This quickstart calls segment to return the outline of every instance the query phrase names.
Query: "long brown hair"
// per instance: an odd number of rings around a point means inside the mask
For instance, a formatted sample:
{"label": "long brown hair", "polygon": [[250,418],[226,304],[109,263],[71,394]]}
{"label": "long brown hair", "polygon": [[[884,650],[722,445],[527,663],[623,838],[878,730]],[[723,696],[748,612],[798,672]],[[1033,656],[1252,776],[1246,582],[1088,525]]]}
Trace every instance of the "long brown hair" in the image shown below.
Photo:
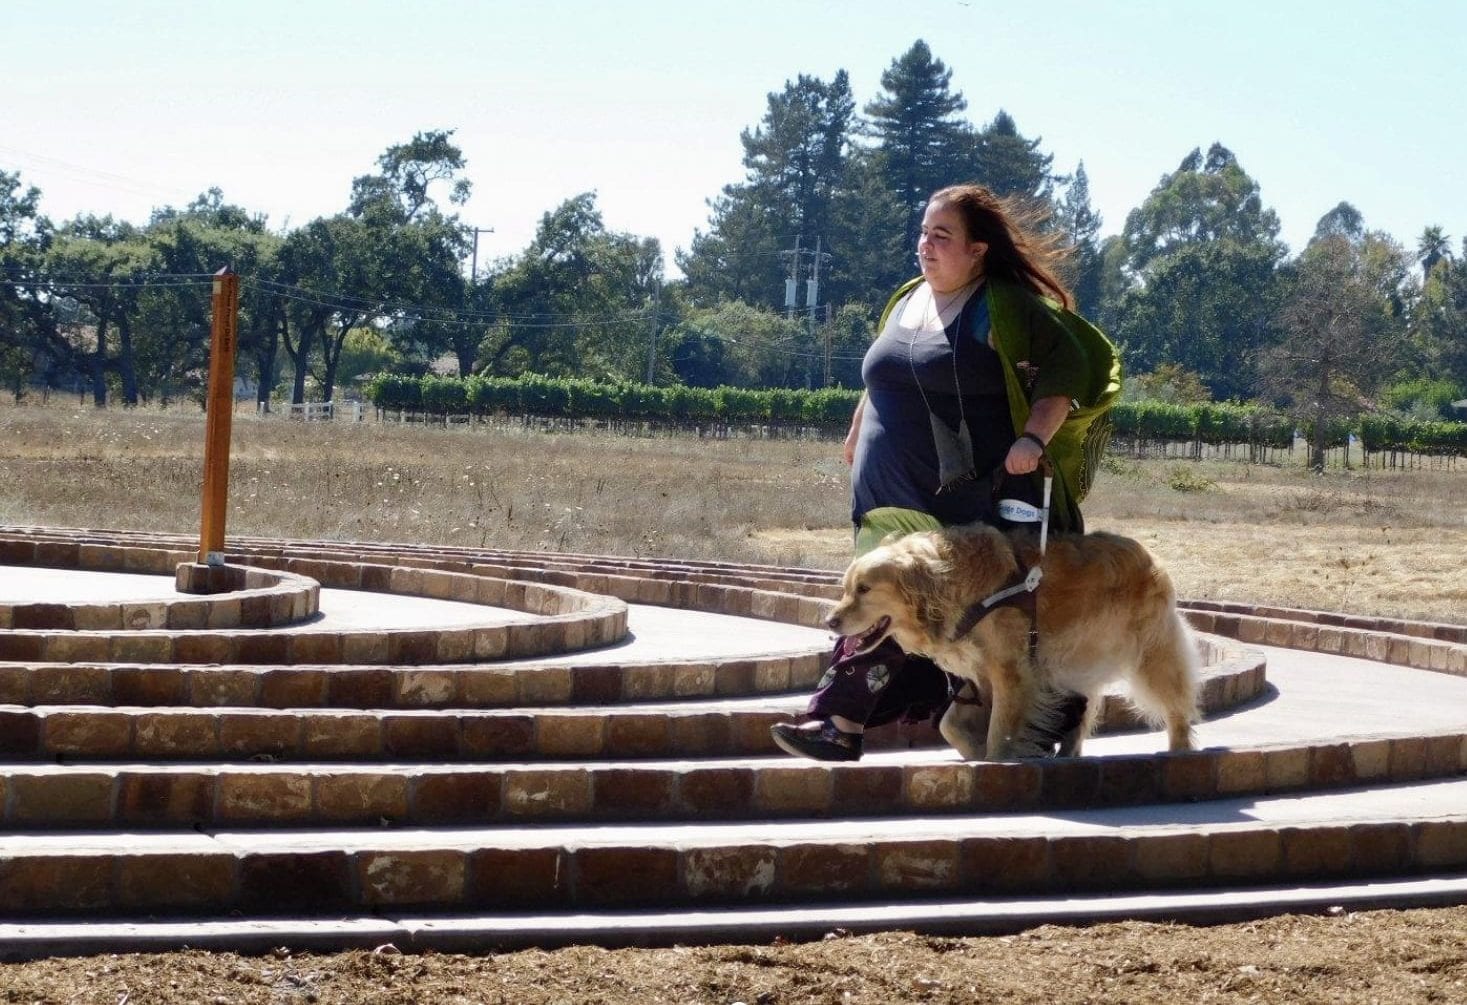
{"label": "long brown hair", "polygon": [[1073,308],[1073,295],[1055,270],[1064,253],[1059,244],[1058,235],[1051,237],[1039,228],[1044,214],[1025,207],[1016,200],[998,197],[985,187],[976,183],[945,187],[930,196],[929,203],[954,207],[963,219],[968,241],[982,241],[988,245],[984,263],[985,274],[1018,283],[1038,295],[1051,297],[1067,308]]}

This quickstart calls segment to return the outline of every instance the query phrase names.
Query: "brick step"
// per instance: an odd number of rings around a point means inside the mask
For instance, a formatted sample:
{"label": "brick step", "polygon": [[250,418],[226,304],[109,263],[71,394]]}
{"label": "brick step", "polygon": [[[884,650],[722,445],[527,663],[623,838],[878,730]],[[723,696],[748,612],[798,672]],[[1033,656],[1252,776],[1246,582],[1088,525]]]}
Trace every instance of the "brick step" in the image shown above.
{"label": "brick step", "polygon": [[[824,595],[838,584],[840,572],[796,567],[678,559],[642,559],[591,554],[530,552],[482,548],[459,548],[399,543],[297,541],[229,536],[230,554],[266,558],[307,557],[319,560],[364,560],[379,564],[408,564],[431,562],[444,566],[467,563],[491,565],[531,573],[542,571],[590,571],[607,575],[730,584]],[[58,530],[51,528],[10,528],[0,528],[0,556],[9,537],[11,546],[35,541],[49,561],[65,561],[69,550],[81,544],[111,545],[121,543],[140,548],[188,551],[196,548],[197,540],[183,535],[133,531]]]}
{"label": "brick step", "polygon": [[1192,805],[1071,811],[1061,815],[915,816],[898,819],[604,826],[590,830],[544,823],[527,827],[46,834],[0,836],[0,913],[11,917],[70,914],[259,914],[413,908],[449,911],[612,909],[862,901],[919,896],[1012,896],[1072,892],[1116,892],[1436,874],[1467,869],[1467,778],[1303,797],[1253,797]]}
{"label": "brick step", "polygon": [[[239,706],[267,708],[509,708],[529,705],[604,704],[770,694],[813,689],[829,663],[829,650],[823,647],[720,659],[642,662],[509,661],[489,664],[358,667],[325,665],[272,666],[75,663],[0,663],[0,705]],[[1200,639],[1206,661],[1199,704],[1208,713],[1231,707],[1256,697],[1266,686],[1265,662],[1259,651],[1219,637]]]}
{"label": "brick step", "polygon": [[[256,756],[331,759],[387,757],[445,759],[707,756],[775,753],[768,726],[802,713],[809,691],[779,692],[774,685],[790,686],[796,661],[775,657],[762,666],[751,659],[723,665],[719,672],[742,693],[755,692],[757,697],[696,697],[662,703],[594,704],[577,701],[573,676],[549,671],[534,680],[516,680],[515,671],[472,678],[439,669],[364,676],[360,670],[188,671],[171,678],[159,667],[158,680],[187,681],[190,693],[240,701],[186,707],[74,704],[0,705],[0,755],[49,758],[209,759]],[[1205,715],[1232,709],[1258,695],[1266,685],[1264,660],[1256,651],[1237,650],[1205,672],[1198,703]],[[537,687],[557,682],[548,697],[573,704],[532,707],[433,707],[466,680],[498,680],[507,693],[534,695]],[[427,707],[377,709],[320,707],[312,702],[347,695],[345,682],[375,681],[378,690],[422,699]],[[667,663],[647,679],[659,682],[648,691],[679,690],[679,673],[687,670],[688,691],[696,681],[721,688],[718,675]],[[1100,731],[1137,728],[1140,722],[1119,692],[1105,695]],[[873,730],[871,749],[939,742],[934,730]],[[297,693],[304,697],[303,707],[254,707],[251,697],[285,704]],[[108,673],[76,677],[80,682],[95,678],[100,691]],[[50,688],[51,692],[87,690],[81,683]],[[820,663],[799,663],[802,678]],[[352,703],[369,695],[351,691]]]}
{"label": "brick step", "polygon": [[777,751],[769,736],[770,724],[791,719],[804,700],[803,694],[752,698],[700,700],[670,704],[492,709],[400,709],[396,710],[266,709],[232,706],[202,708],[59,706],[32,707],[0,706],[0,754],[14,758],[71,759],[196,760],[261,757],[292,760],[424,759],[428,760],[569,759],[767,754]]}
{"label": "brick step", "polygon": [[474,665],[376,667],[310,666],[205,666],[32,663],[0,664],[0,704],[31,705],[65,704],[202,707],[228,705],[270,708],[504,708],[528,705],[607,704],[672,699],[767,694],[814,688],[829,659],[828,647],[727,659],[673,662],[588,662],[580,665],[557,662],[516,661]]}
{"label": "brick step", "polygon": [[587,760],[558,763],[507,760],[491,763],[202,762],[189,764],[0,762],[0,826],[14,832],[76,827],[283,826],[494,824],[526,822],[696,821],[891,816],[906,814],[1052,812],[1339,790],[1363,784],[1450,778],[1467,772],[1467,732],[1430,737],[1367,738],[1237,749],[1209,749],[1188,755],[1125,754],[1007,763],[964,763],[943,747],[869,755],[859,763],[830,765],[784,757],[706,757],[693,760]]}

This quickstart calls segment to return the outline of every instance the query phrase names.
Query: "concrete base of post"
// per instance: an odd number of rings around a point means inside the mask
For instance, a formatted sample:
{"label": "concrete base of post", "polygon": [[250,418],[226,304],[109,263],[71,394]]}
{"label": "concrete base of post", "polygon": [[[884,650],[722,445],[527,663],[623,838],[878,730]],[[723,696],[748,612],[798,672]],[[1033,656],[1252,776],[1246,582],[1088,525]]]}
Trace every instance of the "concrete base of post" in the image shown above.
{"label": "concrete base of post", "polygon": [[227,565],[195,562],[187,562],[178,564],[175,573],[175,587],[178,592],[204,595],[234,592],[245,588],[245,573],[243,569]]}

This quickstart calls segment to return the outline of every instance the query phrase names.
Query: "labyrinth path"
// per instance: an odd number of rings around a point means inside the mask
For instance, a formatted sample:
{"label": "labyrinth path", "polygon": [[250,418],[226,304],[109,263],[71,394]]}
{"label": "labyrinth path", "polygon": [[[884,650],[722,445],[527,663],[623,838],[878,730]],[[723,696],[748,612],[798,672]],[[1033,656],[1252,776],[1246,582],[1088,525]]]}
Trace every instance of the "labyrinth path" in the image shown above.
{"label": "labyrinth path", "polygon": [[1198,753],[1167,755],[1164,736],[1137,728],[1118,694],[1108,697],[1102,730],[1082,758],[1006,763],[962,763],[926,725],[873,730],[860,763],[832,765],[791,759],[773,748],[768,726],[798,716],[831,645],[819,623],[836,590],[834,573],[789,568],[410,546],[230,539],[226,566],[179,571],[192,593],[175,590],[175,568],[197,556],[190,540],[170,535],[0,527],[0,954],[11,956],[184,946],[469,948],[753,941],[889,928],[973,934],[1060,920],[1163,918],[1217,920],[1286,911],[1467,901],[1467,628],[1238,605],[1187,603],[1206,663]]}

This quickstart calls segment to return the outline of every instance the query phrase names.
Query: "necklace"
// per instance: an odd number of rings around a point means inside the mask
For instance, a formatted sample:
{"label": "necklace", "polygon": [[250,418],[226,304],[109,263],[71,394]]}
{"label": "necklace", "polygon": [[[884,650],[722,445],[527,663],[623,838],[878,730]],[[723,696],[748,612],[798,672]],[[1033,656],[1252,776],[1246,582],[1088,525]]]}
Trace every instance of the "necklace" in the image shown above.
{"label": "necklace", "polygon": [[[936,492],[941,493],[959,482],[977,477],[970,432],[967,426],[957,363],[958,342],[961,338],[961,320],[964,308],[960,308],[953,322],[959,329],[950,339],[936,302],[936,293],[928,288],[929,295],[920,324],[909,331],[907,353],[910,372],[928,413],[939,466],[939,485]],[[928,331],[934,320],[950,346],[959,423],[955,432],[934,412],[915,367],[914,348],[918,335]],[[971,285],[953,296],[947,303],[948,308],[975,289]]]}

